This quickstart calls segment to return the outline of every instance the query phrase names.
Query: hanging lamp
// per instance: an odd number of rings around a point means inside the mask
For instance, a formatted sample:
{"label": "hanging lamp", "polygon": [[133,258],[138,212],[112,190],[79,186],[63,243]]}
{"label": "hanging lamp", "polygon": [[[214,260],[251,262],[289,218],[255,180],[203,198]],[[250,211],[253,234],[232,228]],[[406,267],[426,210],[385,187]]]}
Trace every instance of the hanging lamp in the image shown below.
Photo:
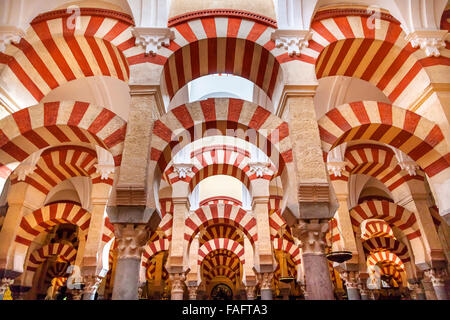
{"label": "hanging lamp", "polygon": [[[326,258],[330,261],[340,263],[342,263],[351,259],[353,254],[349,251],[334,251],[332,250],[333,244],[333,224],[334,218],[331,218],[330,223],[331,224],[330,231],[330,235],[331,235],[330,239],[331,245],[329,250],[331,250],[326,254]],[[336,226],[341,237],[342,237],[342,234],[336,222]]]}
{"label": "hanging lamp", "polygon": [[290,276],[289,270],[287,264],[287,255],[285,251],[283,237],[285,228],[284,224],[280,229],[280,233],[281,233],[280,237],[282,242],[282,254],[280,264],[280,276],[279,281],[283,282],[284,283],[288,283],[293,282],[294,278],[291,274]]}

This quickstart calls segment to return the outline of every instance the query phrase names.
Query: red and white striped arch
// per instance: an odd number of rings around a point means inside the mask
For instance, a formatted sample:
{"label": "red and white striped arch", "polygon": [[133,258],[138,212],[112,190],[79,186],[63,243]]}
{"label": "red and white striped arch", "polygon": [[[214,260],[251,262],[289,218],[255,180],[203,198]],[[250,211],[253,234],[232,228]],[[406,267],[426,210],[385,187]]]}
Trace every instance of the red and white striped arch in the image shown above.
{"label": "red and white striped arch", "polygon": [[233,281],[236,276],[240,277],[241,261],[234,253],[228,250],[223,249],[219,249],[210,252],[203,260],[201,264],[201,272],[204,279],[211,280],[218,276],[224,276],[228,278]]}
{"label": "red and white striped arch", "polygon": [[286,225],[286,222],[281,215],[281,211],[277,209],[278,210],[272,210],[271,206],[269,204],[269,211],[271,212],[269,216],[269,221],[270,231],[271,237],[272,239],[276,237],[278,233],[278,231],[282,226]]}
{"label": "red and white striped arch", "polygon": [[375,266],[379,263],[389,263],[395,265],[398,269],[399,270],[405,271],[405,267],[402,261],[395,253],[387,251],[381,251],[373,253],[367,258],[367,265],[369,269],[369,270],[373,270]]}
{"label": "red and white striped arch", "polygon": [[406,107],[417,98],[417,94],[425,89],[430,83],[429,73],[433,72],[433,67],[439,65],[446,66],[450,65],[450,51],[444,48],[440,57],[426,57],[425,52],[419,49],[414,49],[407,40],[399,22],[387,14],[382,14],[381,19],[372,20],[371,15],[365,10],[347,9],[338,9],[319,12],[313,20],[311,27],[313,34],[309,47],[304,53],[315,59],[317,78],[339,75],[359,78],[373,84],[386,94],[392,103]]}
{"label": "red and white striped arch", "polygon": [[371,253],[379,251],[388,251],[392,252],[398,256],[404,263],[409,262],[411,259],[408,250],[407,246],[402,243],[394,238],[380,237],[371,238],[363,242],[363,247],[367,252]]}
{"label": "red and white striped arch", "polygon": [[253,103],[238,99],[224,98],[214,98],[192,103],[174,108],[154,123],[151,147],[151,166],[163,172],[172,159],[174,148],[181,146],[178,142],[178,137],[183,136],[184,140],[191,139],[184,142],[184,146],[200,138],[210,135],[232,135],[239,138],[252,138],[248,132],[250,128],[260,135],[255,135],[255,141],[250,142],[258,145],[261,150],[270,150],[268,155],[274,164],[278,166],[279,172],[283,171],[286,162],[292,162],[292,151],[289,139],[289,131],[287,123],[275,116],[265,109]]}
{"label": "red and white striped arch", "polygon": [[0,53],[0,66],[1,78],[14,85],[14,90],[8,90],[12,97],[25,102],[24,105],[32,105],[40,101],[52,90],[67,82],[81,78],[100,75],[113,77],[123,81],[128,81],[130,73],[129,66],[140,62],[144,56],[143,48],[135,46],[135,39],[132,33],[133,22],[131,17],[123,13],[105,9],[89,8],[80,8],[79,22],[76,27],[71,27],[74,22],[66,10],[58,10],[45,13],[38,16],[31,22],[31,26],[19,43],[8,46],[5,53]]}
{"label": "red and white striped arch", "polygon": [[369,144],[359,144],[359,145],[348,147],[345,154],[346,168],[341,177],[331,176],[331,180],[341,180],[348,181],[350,174],[358,174],[371,176],[383,183],[391,192],[402,186],[409,181],[412,180],[424,181],[425,178],[423,170],[416,170],[416,175],[412,176],[402,170],[394,153],[390,148],[384,146]]}
{"label": "red and white striped arch", "polygon": [[229,204],[233,205],[242,206],[242,202],[232,197],[222,196],[214,196],[216,197],[211,197],[204,199],[203,200],[199,202],[199,206],[209,205],[218,204]]}
{"label": "red and white striped arch", "polygon": [[330,111],[318,121],[323,151],[327,154],[332,148],[345,142],[359,140],[372,140],[387,144],[399,149],[408,155],[431,177],[441,172],[449,167],[449,150],[441,130],[438,125],[415,113],[389,104],[372,101],[363,101],[342,105]]}
{"label": "red and white striped arch", "polygon": [[76,256],[77,250],[72,246],[67,244],[57,243],[51,243],[33,251],[30,256],[28,262],[27,267],[27,271],[35,272],[41,263],[45,261],[49,256],[56,256],[61,258],[66,261],[70,262],[74,260]]}
{"label": "red and white striped arch", "polygon": [[300,248],[292,242],[287,240],[288,239],[280,238],[278,237],[273,240],[273,246],[274,250],[281,250],[288,253],[290,255],[292,259],[295,264],[300,264],[301,262],[301,257]]}
{"label": "red and white striped arch", "polygon": [[199,232],[201,228],[205,228],[211,225],[218,224],[230,224],[244,232],[252,243],[253,245],[257,240],[256,220],[252,215],[238,206],[227,204],[220,204],[201,207],[188,216],[185,221],[185,230],[184,238],[189,244],[195,235]]}
{"label": "red and white striped arch", "polygon": [[219,73],[228,73],[244,77],[255,83],[271,98],[276,86],[281,83],[282,75],[280,64],[294,59],[290,57],[285,51],[275,48],[275,44],[270,35],[276,28],[275,24],[264,17],[260,17],[236,10],[223,10],[219,9],[191,13],[171,19],[170,25],[175,34],[175,38],[168,48],[161,50],[161,59],[165,59],[163,74],[165,86],[170,97],[174,96],[177,91],[190,81],[205,75]]}
{"label": "red and white striped arch", "polygon": [[170,241],[166,238],[162,238],[155,241],[149,242],[144,246],[144,248],[141,265],[146,269],[147,269],[150,261],[153,256],[159,252],[169,250],[170,246]]}
{"label": "red and white striped arch", "polygon": [[209,241],[219,238],[229,239],[230,240],[238,243],[243,246],[244,244],[244,238],[242,233],[240,229],[230,224],[222,223],[216,223],[218,224],[211,225],[201,230],[200,246]]}
{"label": "red and white striped arch", "polygon": [[126,122],[109,110],[84,102],[64,101],[39,104],[19,111],[7,117],[0,120],[0,168],[11,162],[21,162],[33,153],[41,149],[64,144],[70,144],[100,146],[111,152],[116,166],[120,165],[126,129]]}
{"label": "red and white striped arch", "polygon": [[108,216],[107,215],[104,219],[104,227],[102,237],[102,242],[106,244],[107,243],[112,239],[114,238],[114,227],[112,223],[110,221]]}
{"label": "red and white striped arch", "polygon": [[[161,215],[163,219],[166,214],[172,214],[173,212],[173,207],[174,209],[172,198],[161,198],[159,199],[161,211]],[[162,224],[162,221],[161,222]]]}
{"label": "red and white striped arch", "polygon": [[205,257],[211,252],[219,249],[228,250],[234,253],[238,257],[242,264],[245,264],[244,247],[239,243],[230,239],[226,238],[215,238],[217,239],[212,239],[206,242],[199,248],[198,253],[198,264],[200,265]]}
{"label": "red and white striped arch", "polygon": [[[193,190],[198,183],[209,176],[220,175],[228,175],[240,180],[249,190],[251,181],[258,178],[255,172],[251,172],[250,166],[251,160],[249,152],[238,147],[226,145],[216,145],[194,150],[191,154],[192,168],[192,172],[188,173],[186,178],[181,179],[175,171],[173,165],[166,170],[165,174],[170,184],[182,180],[189,183],[190,190]],[[269,174],[265,174],[261,179],[271,180],[273,175]],[[276,168],[272,163],[270,168],[272,172],[277,172]]]}
{"label": "red and white striped arch", "polygon": [[64,223],[70,223],[79,227],[81,231],[86,231],[89,227],[91,215],[89,212],[77,205],[69,203],[57,203],[48,205],[29,214],[23,217],[20,223],[15,240],[16,243],[23,246],[28,247],[31,243],[41,232],[50,230],[53,226]]}
{"label": "red and white striped arch", "polygon": [[364,220],[361,224],[361,239],[363,240],[367,240],[373,238],[379,237],[383,237],[395,239],[394,233],[393,233],[392,229],[386,221],[382,220]]}
{"label": "red and white striped arch", "polygon": [[[80,146],[64,146],[47,149],[42,152],[41,157],[36,164],[36,168],[33,173],[26,176],[24,182],[29,184],[39,191],[46,195],[56,186],[64,180],[79,176],[92,177],[93,184],[104,183],[112,187],[113,181],[111,178],[102,180],[99,174],[96,173],[96,169],[94,165],[98,162],[96,152],[88,148]],[[13,184],[19,183],[17,176],[10,181]]]}
{"label": "red and white striped arch", "polygon": [[373,219],[381,219],[385,221],[390,225],[393,225],[403,231],[409,240],[422,236],[421,235],[414,213],[394,203],[386,201],[367,201],[353,208],[350,212],[350,217],[354,232],[359,233],[361,225],[364,220]]}

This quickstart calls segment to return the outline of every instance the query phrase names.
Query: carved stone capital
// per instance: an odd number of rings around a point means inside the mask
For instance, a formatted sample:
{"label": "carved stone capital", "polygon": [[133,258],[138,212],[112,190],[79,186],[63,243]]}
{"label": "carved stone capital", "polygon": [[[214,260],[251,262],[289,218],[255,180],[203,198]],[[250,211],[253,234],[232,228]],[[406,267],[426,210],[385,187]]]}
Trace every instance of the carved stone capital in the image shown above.
{"label": "carved stone capital", "polygon": [[192,173],[192,169],[193,165],[192,163],[175,163],[173,164],[174,170],[174,172],[178,174],[178,176],[180,179],[184,179],[186,178],[188,174]]}
{"label": "carved stone capital", "polygon": [[174,39],[175,36],[173,31],[168,28],[144,27],[135,27],[133,30],[133,34],[135,37],[135,44],[143,47],[145,51],[145,55],[150,55],[155,56],[161,48],[163,46],[168,47],[170,44],[170,40]]}
{"label": "carved stone capital", "polygon": [[104,164],[95,164],[96,172],[96,173],[101,175],[101,180],[106,180],[108,179],[110,174],[114,173],[115,169],[115,167],[114,165]]}
{"label": "carved stone capital", "polygon": [[325,237],[327,232],[329,228],[328,220],[323,219],[321,220],[299,220],[299,222],[293,226],[292,230],[294,236],[300,240],[299,244],[302,249],[303,254],[307,253],[312,254],[325,254],[325,244],[326,246]]}
{"label": "carved stone capital", "polygon": [[312,32],[309,30],[288,30],[278,29],[271,34],[271,39],[275,41],[275,46],[278,48],[282,48],[288,52],[289,56],[300,56],[303,48],[307,48],[309,45],[309,41],[312,36]]}
{"label": "carved stone capital", "polygon": [[347,164],[345,161],[341,161],[343,162],[327,162],[327,168],[330,175],[333,175],[337,177],[341,177],[343,172],[345,171],[345,168]]}
{"label": "carved stone capital", "polygon": [[11,44],[12,43],[19,43],[21,39],[24,35],[24,33],[21,29],[14,27],[8,27],[4,26],[6,27],[0,27],[0,52],[4,53],[6,50],[7,45]]}
{"label": "carved stone capital", "polygon": [[419,167],[414,161],[402,161],[404,162],[399,162],[399,167],[400,165],[401,169],[406,171],[411,176],[416,176],[417,174],[416,172]]}
{"label": "carved stone capital", "polygon": [[81,300],[83,294],[83,290],[79,289],[72,289],[71,292],[72,296],[72,300]]}
{"label": "carved stone capital", "polygon": [[257,178],[261,178],[265,175],[273,175],[274,173],[271,168],[271,164],[266,162],[252,162],[248,164],[250,168],[249,173],[251,174],[255,173]]}
{"label": "carved stone capital", "polygon": [[345,282],[347,289],[359,289],[360,287],[359,276],[358,272],[350,271],[345,271],[345,270],[340,273],[341,278],[345,281]]}
{"label": "carved stone capital", "polygon": [[424,294],[425,292],[422,284],[419,281],[408,285],[409,290],[415,295]]}
{"label": "carved stone capital", "polygon": [[196,300],[197,298],[197,291],[199,287],[200,286],[194,285],[189,285],[188,287],[187,285],[189,298],[191,300]]}
{"label": "carved stone capital", "polygon": [[266,272],[262,273],[258,273],[258,279],[260,283],[260,286],[261,290],[271,290],[272,288],[272,286],[273,272]]}
{"label": "carved stone capital", "polygon": [[36,166],[32,164],[26,163],[22,163],[14,171],[18,178],[18,181],[25,181],[26,177],[31,174],[33,173],[36,168]]}
{"label": "carved stone capital", "polygon": [[93,295],[97,290],[103,278],[96,275],[89,275],[83,277],[84,288],[83,289],[83,294],[88,294]]}
{"label": "carved stone capital", "polygon": [[171,292],[174,293],[178,292],[182,292],[184,291],[183,286],[184,281],[186,280],[186,276],[185,273],[171,273],[170,272],[169,277],[171,284]]}
{"label": "carved stone capital", "polygon": [[447,276],[447,271],[443,268],[434,268],[424,271],[424,276],[430,279],[433,286],[445,286],[445,280]]}
{"label": "carved stone capital", "polygon": [[140,259],[144,246],[150,237],[150,233],[148,225],[138,224],[114,224],[114,233],[116,237],[118,253],[118,259]]}
{"label": "carved stone capital", "polygon": [[246,295],[248,300],[254,300],[255,298],[255,292],[256,286],[245,286]]}
{"label": "carved stone capital", "polygon": [[425,51],[425,54],[429,57],[433,56],[438,57],[440,56],[440,49],[445,48],[446,46],[446,39],[448,36],[448,30],[419,30],[409,34],[405,39],[410,42],[413,48],[420,48]]}

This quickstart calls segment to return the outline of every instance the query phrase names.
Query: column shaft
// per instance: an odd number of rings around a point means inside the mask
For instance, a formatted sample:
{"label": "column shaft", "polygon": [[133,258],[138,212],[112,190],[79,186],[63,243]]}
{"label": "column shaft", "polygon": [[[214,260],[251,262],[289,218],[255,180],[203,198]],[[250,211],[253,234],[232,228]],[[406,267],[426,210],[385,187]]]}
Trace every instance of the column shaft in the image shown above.
{"label": "column shaft", "polygon": [[112,299],[115,300],[138,300],[139,275],[141,256],[143,248],[147,241],[150,235],[150,233],[146,225],[140,224],[114,224],[114,229],[118,246],[118,253],[116,266]]}

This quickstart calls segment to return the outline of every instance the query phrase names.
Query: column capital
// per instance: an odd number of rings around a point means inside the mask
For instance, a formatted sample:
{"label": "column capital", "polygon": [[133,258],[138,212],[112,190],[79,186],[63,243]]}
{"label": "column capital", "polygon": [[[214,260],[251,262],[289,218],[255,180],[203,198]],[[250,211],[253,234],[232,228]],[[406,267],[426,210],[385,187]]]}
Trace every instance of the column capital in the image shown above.
{"label": "column capital", "polygon": [[71,291],[72,295],[72,299],[75,300],[81,300],[83,294],[83,290],[79,289],[72,289]]}
{"label": "column capital", "polygon": [[312,37],[313,33],[309,30],[284,29],[277,29],[271,34],[271,39],[275,41],[275,46],[278,48],[282,48],[288,52],[289,56],[300,56],[303,48],[307,48],[309,45],[309,41]]}
{"label": "column capital", "polygon": [[432,56],[439,57],[441,54],[439,49],[445,48],[447,39],[449,34],[447,30],[417,30],[407,35],[406,40],[410,42],[413,48],[420,48],[425,51],[426,56],[430,57]]}
{"label": "column capital", "polygon": [[315,219],[310,220],[299,220],[299,222],[293,226],[292,230],[294,236],[300,240],[300,246],[302,249],[303,254],[315,254],[320,255],[325,253],[325,236],[329,228],[328,219]]}
{"label": "column capital", "polygon": [[118,259],[140,259],[144,246],[150,237],[150,233],[149,226],[144,224],[118,223],[114,223],[114,232],[118,246]]}
{"label": "column capital", "polygon": [[274,173],[274,172],[271,168],[271,163],[267,162],[250,162],[249,165],[250,168],[249,173],[255,173],[257,178],[262,178],[265,176],[263,175],[268,175],[272,176]]}
{"label": "column capital", "polygon": [[183,287],[183,283],[185,282],[186,278],[186,277],[185,273],[169,273],[169,278],[171,282],[171,292],[174,293],[174,292],[177,293],[184,292]]}
{"label": "column capital", "polygon": [[25,34],[25,33],[22,29],[12,26],[4,26],[0,27],[0,52],[4,53],[6,50],[6,48],[9,44],[14,43],[18,43],[22,40],[21,39]]}
{"label": "column capital", "polygon": [[196,300],[197,298],[197,291],[199,287],[198,285],[189,285],[187,286],[188,290],[189,299],[192,300]]}
{"label": "column capital", "polygon": [[170,30],[170,28],[158,27],[135,27],[133,30],[133,35],[136,37],[135,44],[143,47],[145,51],[145,55],[149,55],[155,56],[161,48],[162,46],[167,47],[170,45],[170,41],[174,39],[175,37],[174,31]]}
{"label": "column capital", "polygon": [[341,177],[343,172],[346,171],[345,168],[347,164],[345,161],[339,161],[341,162],[334,161],[336,162],[327,162],[327,166],[328,172],[330,175],[334,175],[336,177]]}
{"label": "column capital", "polygon": [[432,268],[425,271],[424,272],[425,277],[429,278],[431,281],[433,286],[445,286],[445,280],[447,276],[447,272],[445,268]]}
{"label": "column capital", "polygon": [[255,292],[256,286],[254,285],[248,285],[250,286],[245,286],[246,296],[247,296],[247,300],[254,300],[255,298]]}
{"label": "column capital", "polygon": [[272,280],[274,275],[273,272],[262,272],[264,273],[259,273],[257,274],[260,284],[261,290],[271,290],[272,288]]}
{"label": "column capital", "polygon": [[87,294],[91,295],[95,294],[95,293],[98,288],[100,284],[103,279],[102,277],[95,275],[88,275],[83,277],[84,288],[83,289],[83,294]]}
{"label": "column capital", "polygon": [[346,270],[340,272],[341,279],[342,278],[346,283],[346,287],[349,289],[359,289],[360,285],[359,272],[351,271],[344,271]]}
{"label": "column capital", "polygon": [[178,178],[181,179],[185,179],[188,175],[192,174],[192,171],[193,163],[174,163],[173,165],[174,169],[174,172],[178,174]]}

